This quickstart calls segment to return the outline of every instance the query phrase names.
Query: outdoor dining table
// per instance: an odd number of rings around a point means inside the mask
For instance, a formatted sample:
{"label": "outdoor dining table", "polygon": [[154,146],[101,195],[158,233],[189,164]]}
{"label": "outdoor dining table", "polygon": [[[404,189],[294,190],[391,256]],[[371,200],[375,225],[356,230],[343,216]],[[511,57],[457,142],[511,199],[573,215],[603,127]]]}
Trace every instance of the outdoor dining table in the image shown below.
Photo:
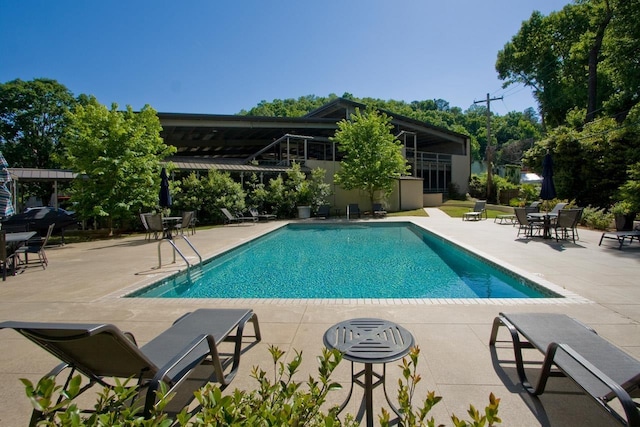
{"label": "outdoor dining table", "polygon": [[179,224],[182,220],[182,216],[167,216],[169,217],[164,217],[162,218],[163,222],[166,227],[165,234],[164,238],[172,239],[172,233],[178,223]]}
{"label": "outdoor dining table", "polygon": [[537,222],[543,222],[543,239],[551,239],[551,223],[552,219],[557,218],[559,214],[548,212],[534,212],[532,213],[528,213],[527,216],[530,219]]}
{"label": "outdoor dining table", "polygon": [[[337,323],[328,329],[323,336],[324,345],[329,349],[337,349],[343,353],[344,359],[351,361],[351,369],[352,377],[350,390],[348,396],[339,409],[338,414],[345,408],[351,397],[354,383],[364,388],[363,400],[356,420],[361,421],[366,411],[366,427],[373,427],[373,389],[382,384],[386,401],[399,418],[401,413],[390,400],[385,386],[386,374],[386,363],[397,360],[409,353],[410,349],[414,344],[414,338],[409,331],[393,322],[384,319],[368,318],[356,318]],[[373,371],[373,364],[383,364],[382,374]],[[364,369],[356,374],[354,370],[354,363],[364,364]]]}

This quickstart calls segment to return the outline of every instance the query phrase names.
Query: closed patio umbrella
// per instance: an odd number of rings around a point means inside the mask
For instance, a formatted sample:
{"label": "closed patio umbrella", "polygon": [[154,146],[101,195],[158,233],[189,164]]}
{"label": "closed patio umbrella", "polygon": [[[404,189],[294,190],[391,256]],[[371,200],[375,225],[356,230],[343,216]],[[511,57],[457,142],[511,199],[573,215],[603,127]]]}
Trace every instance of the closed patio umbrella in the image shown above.
{"label": "closed patio umbrella", "polygon": [[8,170],[8,164],[0,151],[0,217],[5,218],[14,215],[15,211],[13,205],[12,197],[11,193],[7,187],[7,183],[11,181],[11,176]]}
{"label": "closed patio umbrella", "polygon": [[551,155],[548,151],[543,160],[543,168],[542,175],[543,179],[541,188],[540,197],[543,200],[553,200],[556,196],[556,192],[553,180],[553,163]]}
{"label": "closed patio umbrella", "polygon": [[169,183],[167,174],[165,168],[162,168],[160,176],[161,178],[161,182],[159,196],[159,206],[162,208],[168,208],[172,206],[172,201],[169,189]]}

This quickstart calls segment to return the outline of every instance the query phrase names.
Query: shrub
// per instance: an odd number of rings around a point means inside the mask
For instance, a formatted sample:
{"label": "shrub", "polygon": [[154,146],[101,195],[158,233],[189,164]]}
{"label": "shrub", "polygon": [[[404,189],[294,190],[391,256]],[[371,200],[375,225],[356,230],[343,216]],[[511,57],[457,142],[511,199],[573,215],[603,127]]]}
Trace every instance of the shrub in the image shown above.
{"label": "shrub", "polygon": [[[292,360],[286,366],[281,360],[285,352],[274,346],[269,346],[273,362],[273,379],[269,379],[266,372],[257,367],[253,368],[251,376],[259,383],[254,391],[237,390],[225,395],[217,384],[210,383],[194,393],[200,407],[192,414],[185,408],[172,420],[163,410],[171,399],[163,384],[158,392],[158,403],[146,420],[141,415],[141,408],[129,404],[138,393],[137,386],[128,386],[128,380],[123,383],[116,379],[116,385],[112,388],[106,388],[99,394],[94,413],[83,413],[72,401],[81,389],[81,378],[78,374],[72,378],[66,390],[55,384],[55,376],[43,377],[35,387],[30,381],[23,379],[27,395],[36,409],[42,413],[44,420],[37,425],[87,427],[114,425],[124,425],[132,427],[207,426],[326,426],[339,426],[354,427],[359,425],[350,414],[344,415],[342,422],[338,417],[338,406],[324,407],[329,393],[342,387],[331,380],[331,375],[343,358],[338,350],[324,349],[318,360],[319,365],[317,378],[310,376],[305,385],[294,380],[302,361],[302,353],[296,351]],[[420,349],[415,346],[401,362],[402,378],[398,383],[398,398],[401,416],[399,424],[405,427],[431,426],[436,424],[432,417],[427,419],[428,413],[442,398],[430,390],[418,408],[414,407],[416,388],[422,377],[416,372]],[[483,414],[471,405],[468,411],[471,420],[461,420],[454,414],[451,419],[455,427],[476,426],[490,427],[502,422],[498,416],[499,400],[492,393]],[[382,427],[390,426],[390,412],[382,409],[379,418]]]}
{"label": "shrub", "polygon": [[478,199],[487,199],[487,194],[486,190],[487,188],[487,174],[476,175],[478,174],[473,174],[470,179],[469,186],[469,193],[471,197]]}
{"label": "shrub", "polygon": [[599,230],[605,230],[610,227],[612,222],[614,218],[613,214],[606,212],[604,208],[600,209],[589,206],[584,208],[581,220],[581,224],[588,227]]}

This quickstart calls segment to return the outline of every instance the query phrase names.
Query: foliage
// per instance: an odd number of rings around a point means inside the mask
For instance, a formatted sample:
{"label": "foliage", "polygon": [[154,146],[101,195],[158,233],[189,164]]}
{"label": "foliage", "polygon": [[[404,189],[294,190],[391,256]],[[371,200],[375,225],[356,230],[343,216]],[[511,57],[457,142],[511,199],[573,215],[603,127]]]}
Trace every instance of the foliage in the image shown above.
{"label": "foliage", "polygon": [[637,162],[629,167],[628,172],[628,179],[620,187],[620,198],[630,205],[629,210],[631,212],[640,212],[640,162]]}
{"label": "foliage", "polygon": [[581,224],[588,227],[599,230],[605,230],[610,227],[614,219],[612,213],[608,213],[604,208],[594,208],[589,206],[583,209],[583,213],[581,219]]}
{"label": "foliage", "polygon": [[4,156],[12,167],[48,168],[54,168],[58,166],[51,154],[60,151],[60,140],[66,124],[65,114],[77,103],[70,91],[63,85],[54,80],[48,79],[35,79],[31,81],[23,81],[18,79],[0,85],[0,142]]}
{"label": "foliage", "polygon": [[611,208],[610,212],[615,215],[615,214],[626,215],[634,214],[638,213],[634,205],[628,201],[625,200],[614,203]]}
{"label": "foliage", "polygon": [[[430,426],[436,426],[433,416],[427,419],[428,414],[434,406],[442,400],[442,396],[436,396],[434,391],[429,391],[421,402],[419,407],[415,407],[413,402],[416,397],[416,387],[422,378],[417,369],[420,351],[418,347],[412,347],[407,357],[404,357],[400,366],[402,370],[402,377],[398,381],[398,395],[400,418],[398,424],[405,427]],[[471,417],[471,421],[461,420],[454,414],[450,417],[455,427],[475,426],[479,427],[484,426],[490,427],[502,422],[498,415],[499,400],[491,392],[490,397],[490,403],[485,409],[485,415],[481,415],[471,404],[468,413]],[[383,408],[380,417],[380,426],[389,427],[391,419],[389,412]]]}
{"label": "foliage", "polygon": [[343,425],[337,417],[337,407],[333,406],[323,412],[322,408],[329,392],[342,388],[339,384],[332,381],[331,375],[342,359],[340,351],[324,349],[322,354],[318,359],[319,364],[317,379],[310,376],[305,385],[295,380],[294,375],[298,372],[302,359],[302,353],[296,352],[292,360],[285,365],[281,360],[285,353],[273,345],[268,348],[273,360],[273,380],[269,379],[266,372],[258,367],[254,367],[251,375],[258,383],[257,389],[252,391],[236,390],[230,395],[223,396],[219,386],[210,383],[202,389],[196,392],[196,398],[202,409],[198,413],[194,421],[190,421],[185,411],[177,417],[181,425],[239,425],[256,426],[279,425],[304,426],[356,426],[357,424],[348,418]]}
{"label": "foliage", "polygon": [[519,31],[498,54],[496,66],[500,79],[505,80],[505,87],[516,82],[531,87],[538,102],[546,125],[553,127],[563,124],[568,111],[577,106],[586,111],[585,121],[592,121],[597,113],[624,118],[630,107],[637,104],[640,90],[640,65],[632,59],[640,46],[639,29],[631,22],[636,22],[640,16],[640,0],[583,0],[568,4],[561,10],[545,16],[535,10],[529,19],[523,22]]}
{"label": "foliage", "polygon": [[507,190],[515,190],[519,188],[519,186],[511,182],[506,178],[499,176],[495,175],[493,178],[493,185],[496,192],[495,200],[501,201],[501,196],[500,198],[501,193]]}
{"label": "foliage", "polygon": [[327,198],[330,194],[330,185],[324,182],[325,170],[321,168],[312,169],[310,176],[306,176],[297,162],[286,172],[286,178],[280,175],[276,178],[270,180],[268,186],[256,183],[250,183],[249,199],[254,207],[262,206],[267,211],[272,212],[279,217],[294,217],[296,213],[296,206],[312,206],[315,210],[319,206],[326,203]]}
{"label": "foliage", "polygon": [[487,178],[487,174],[486,173],[482,174],[472,174],[470,178],[469,187],[469,195],[473,198],[486,200],[487,196],[487,184],[486,182]]}
{"label": "foliage", "polygon": [[[281,361],[285,353],[273,344],[269,348],[273,363],[273,380],[269,379],[266,372],[258,367],[252,369],[251,377],[259,383],[255,390],[249,391],[236,389],[231,393],[223,395],[219,385],[209,383],[194,393],[200,407],[193,414],[185,407],[173,420],[163,411],[173,396],[167,393],[166,386],[162,383],[157,395],[157,403],[146,420],[141,415],[141,407],[131,404],[138,392],[137,386],[128,386],[129,380],[123,383],[117,379],[114,388],[106,388],[99,394],[94,413],[82,413],[73,400],[80,390],[81,380],[80,375],[73,376],[66,390],[55,384],[55,376],[43,377],[35,387],[29,380],[22,379],[27,395],[35,409],[41,412],[43,421],[38,425],[56,426],[93,427],[112,425],[153,427],[184,426],[290,426],[329,427],[336,426],[355,427],[359,425],[351,414],[346,414],[342,422],[338,417],[338,406],[326,407],[327,396],[332,391],[341,389],[340,384],[332,381],[331,376],[343,357],[338,350],[323,349],[322,355],[318,357],[318,377],[310,376],[304,384],[293,379],[302,364],[302,353],[298,351],[287,365]],[[414,347],[402,361],[402,377],[398,383],[398,399],[402,416],[399,424],[405,427],[436,426],[433,417],[427,419],[428,413],[443,398],[430,391],[415,409],[416,385],[422,380],[417,370],[420,348]],[[471,420],[461,420],[454,414],[450,417],[455,427],[490,427],[502,422],[498,416],[499,400],[491,394],[483,416],[471,404],[468,413]],[[390,425],[390,414],[383,408],[379,417],[381,426],[386,427]]]}
{"label": "foliage", "polygon": [[376,194],[381,199],[392,191],[395,179],[408,173],[409,168],[402,154],[402,146],[400,142],[391,132],[393,128],[387,115],[374,109],[367,109],[363,114],[357,108],[355,113],[351,115],[350,121],[342,119],[338,124],[338,129],[331,139],[339,144],[339,148],[344,154],[340,170],[335,176],[335,182],[347,190],[360,189],[367,193],[372,204],[376,199]]}
{"label": "foliage", "polygon": [[[60,140],[66,124],[65,114],[77,103],[70,91],[63,85],[52,79],[35,79],[31,81],[24,81],[17,79],[0,85],[0,144],[1,150],[10,167],[47,168],[57,168],[59,165],[53,157],[53,153],[59,153],[61,149]],[[49,200],[49,195],[53,192],[52,183],[34,183],[23,187],[23,197],[27,198],[33,195],[43,200]]]}
{"label": "foliage", "polygon": [[158,200],[160,160],[175,151],[175,147],[167,147],[159,135],[161,128],[160,123],[155,111],[148,104],[139,112],[135,113],[129,105],[125,111],[119,111],[116,103],[112,104],[110,111],[92,96],[85,105],[79,105],[67,115],[69,123],[65,130],[62,140],[64,152],[60,159],[62,165],[82,175],[83,178],[74,180],[71,200],[74,204],[74,208],[81,218],[106,218],[109,228],[122,225],[145,207],[157,205]]}
{"label": "foliage", "polygon": [[39,412],[41,421],[37,425],[86,427],[93,426],[114,426],[118,425],[136,427],[168,427],[172,425],[172,421],[166,414],[162,412],[172,396],[166,395],[166,387],[163,383],[158,393],[159,397],[155,408],[151,409],[151,417],[145,419],[141,416],[142,408],[131,404],[138,394],[138,387],[129,385],[129,380],[121,381],[117,378],[112,388],[105,387],[98,395],[98,399],[92,413],[84,413],[72,400],[79,395],[82,380],[80,375],[75,375],[65,388],[56,384],[56,376],[49,376],[41,378],[35,386],[28,379],[20,379],[25,387],[26,394],[35,410]]}
{"label": "foliage", "polygon": [[173,201],[172,208],[177,211],[200,211],[204,205],[204,200],[205,194],[203,181],[199,179],[195,172],[193,172],[183,177],[177,182],[169,182],[175,186],[170,187]]}
{"label": "foliage", "polygon": [[559,198],[575,198],[581,206],[590,205],[600,207],[610,206],[612,195],[616,195],[621,186],[632,177],[627,166],[640,162],[640,134],[638,125],[632,121],[640,119],[640,106],[637,106],[621,126],[613,119],[601,119],[584,125],[581,130],[565,126],[559,127],[550,132],[548,137],[525,153],[525,163],[540,172],[542,160],[548,149],[552,153],[554,164],[554,181]]}
{"label": "foliage", "polygon": [[202,199],[202,205],[200,206],[199,213],[205,221],[210,220],[221,222],[225,220],[220,208],[226,208],[233,212],[242,212],[246,207],[245,199],[246,194],[242,187],[241,183],[235,182],[228,172],[222,172],[214,169],[210,169],[207,175],[201,179],[202,193],[200,196]]}
{"label": "foliage", "polygon": [[450,182],[447,187],[448,199],[455,200],[466,200],[466,195],[460,191],[459,185],[453,182]]}

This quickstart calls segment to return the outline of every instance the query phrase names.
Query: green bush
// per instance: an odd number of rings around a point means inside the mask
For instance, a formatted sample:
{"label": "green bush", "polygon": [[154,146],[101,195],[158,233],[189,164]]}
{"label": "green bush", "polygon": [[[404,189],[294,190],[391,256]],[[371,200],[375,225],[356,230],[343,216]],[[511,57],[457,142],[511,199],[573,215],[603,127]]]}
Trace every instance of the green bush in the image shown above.
{"label": "green bush", "polygon": [[610,227],[614,219],[614,215],[612,213],[606,212],[604,208],[596,208],[589,206],[584,208],[581,220],[581,224],[588,227],[599,230],[605,230]]}
{"label": "green bush", "polygon": [[469,186],[469,194],[472,198],[481,199],[487,199],[487,177],[486,173],[481,175],[472,174],[470,179]]}
{"label": "green bush", "polygon": [[[342,386],[331,380],[331,375],[342,359],[340,351],[324,349],[322,355],[317,359],[319,364],[317,378],[310,376],[304,386],[293,379],[302,362],[302,355],[299,351],[287,365],[280,361],[285,353],[275,346],[269,346],[273,362],[273,379],[269,379],[267,373],[258,367],[254,367],[251,376],[259,385],[254,391],[237,390],[225,395],[217,384],[210,383],[194,393],[200,407],[193,413],[184,408],[173,420],[163,411],[173,396],[166,394],[166,388],[163,384],[158,392],[158,402],[147,419],[141,416],[141,407],[130,404],[138,393],[138,388],[116,380],[114,388],[106,388],[99,394],[94,413],[83,413],[73,401],[81,389],[81,376],[75,375],[65,390],[55,383],[55,376],[44,377],[34,386],[30,381],[22,379],[27,395],[35,409],[41,412],[42,416],[38,425],[54,427],[71,426],[76,427],[121,426],[168,427],[174,425],[193,427],[204,426],[291,426],[327,427],[338,426],[354,427],[359,425],[351,414],[346,414],[341,421],[338,417],[338,405],[326,407],[327,395]],[[430,390],[417,407],[414,405],[416,386],[422,379],[417,370],[420,348],[414,347],[402,361],[402,378],[398,383],[398,399],[401,416],[398,424],[405,427],[432,426],[436,425],[432,417],[427,419],[429,412],[442,398]],[[502,422],[498,416],[499,400],[491,393],[488,404],[482,413],[470,405],[468,412],[471,420],[461,420],[454,414],[451,419],[455,427],[491,427]],[[381,426],[386,427],[391,423],[390,413],[382,408],[379,418]]]}

